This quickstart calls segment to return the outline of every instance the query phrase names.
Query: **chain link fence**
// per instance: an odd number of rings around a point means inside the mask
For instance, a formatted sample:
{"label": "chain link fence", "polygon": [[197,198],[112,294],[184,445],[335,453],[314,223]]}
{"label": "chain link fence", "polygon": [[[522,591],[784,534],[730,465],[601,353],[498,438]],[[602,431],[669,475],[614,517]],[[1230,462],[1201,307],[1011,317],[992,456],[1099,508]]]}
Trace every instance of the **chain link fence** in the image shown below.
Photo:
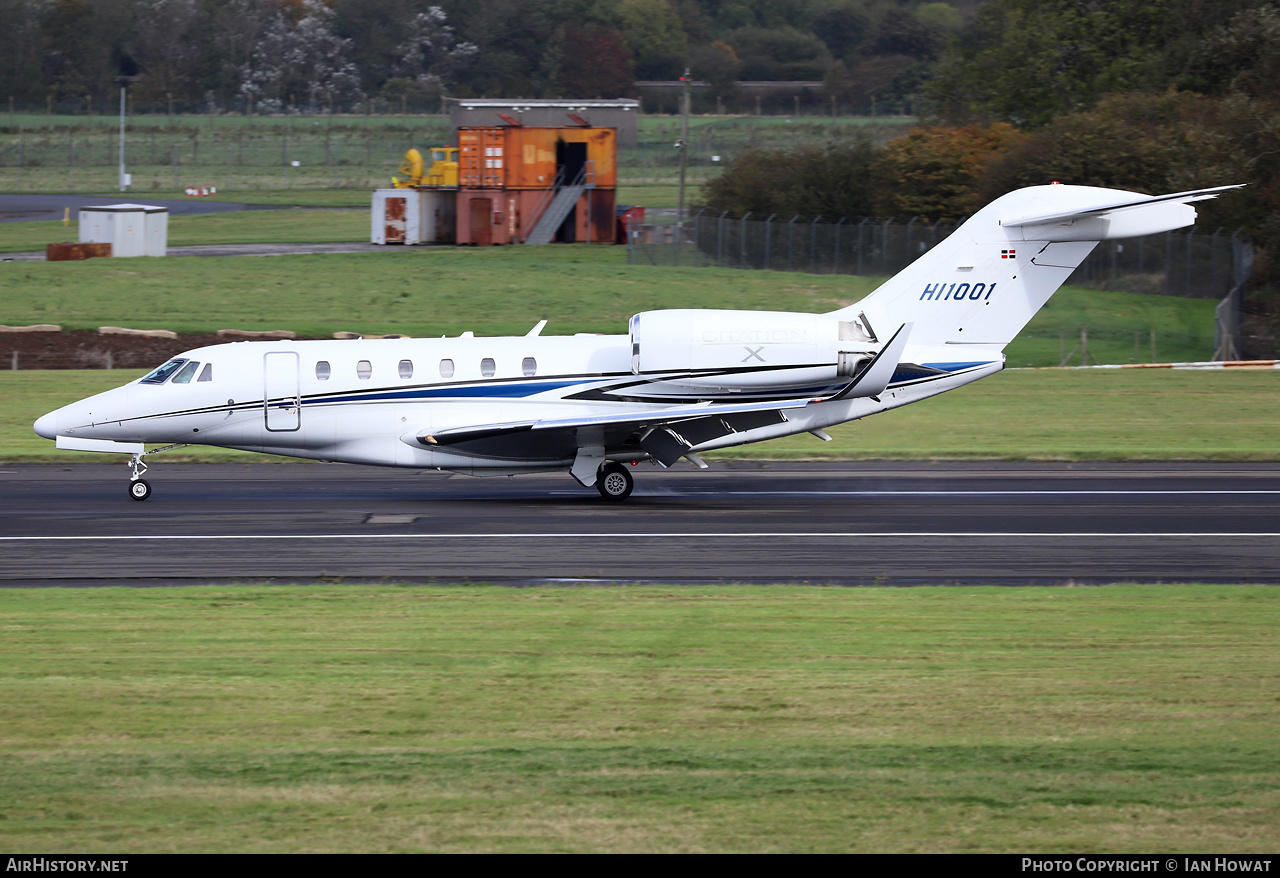
{"label": "chain link fence", "polygon": [[[440,144],[448,140],[448,122],[440,117],[408,118],[401,120],[319,117],[291,117],[252,120],[252,125],[234,117],[182,117],[171,121],[160,115],[133,122],[127,132],[125,158],[135,192],[180,190],[188,186],[211,185],[228,190],[311,188],[375,188],[389,185],[407,150]],[[7,191],[110,191],[118,187],[119,133],[100,117],[91,124],[15,128],[0,135],[0,189]]]}
{"label": "chain link fence", "polygon": [[[883,277],[893,276],[952,233],[959,224],[939,222],[812,217],[732,217],[699,211],[681,225],[632,225],[627,232],[628,264],[717,267]],[[1209,234],[1173,232],[1099,244],[1066,283],[1094,289],[1222,300],[1215,318],[1214,359],[1237,359],[1243,290],[1253,268],[1252,245],[1238,234],[1225,234],[1221,228]]]}

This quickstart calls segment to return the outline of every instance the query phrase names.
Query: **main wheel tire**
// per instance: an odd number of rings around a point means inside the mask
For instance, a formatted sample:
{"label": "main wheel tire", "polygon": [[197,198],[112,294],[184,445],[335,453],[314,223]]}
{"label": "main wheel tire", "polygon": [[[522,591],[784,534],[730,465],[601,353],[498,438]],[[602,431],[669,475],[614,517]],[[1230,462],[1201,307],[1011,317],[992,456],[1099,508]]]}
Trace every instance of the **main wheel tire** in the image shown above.
{"label": "main wheel tire", "polygon": [[136,501],[144,501],[148,499],[152,491],[150,484],[145,479],[138,479],[130,482],[128,488],[129,496]]}
{"label": "main wheel tire", "polygon": [[603,465],[598,474],[596,484],[597,489],[603,498],[615,501],[621,501],[630,496],[634,487],[634,479],[623,465],[614,462]]}

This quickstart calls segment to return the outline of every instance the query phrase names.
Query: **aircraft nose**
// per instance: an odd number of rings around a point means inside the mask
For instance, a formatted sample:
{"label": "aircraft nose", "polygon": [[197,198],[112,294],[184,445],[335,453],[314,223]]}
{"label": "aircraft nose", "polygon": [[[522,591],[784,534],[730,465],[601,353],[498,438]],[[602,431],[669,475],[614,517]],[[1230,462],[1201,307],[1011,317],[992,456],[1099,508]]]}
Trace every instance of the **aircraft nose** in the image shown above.
{"label": "aircraft nose", "polygon": [[55,439],[57,434],[57,423],[56,412],[51,412],[40,417],[33,423],[33,428],[36,433],[43,438],[48,439]]}

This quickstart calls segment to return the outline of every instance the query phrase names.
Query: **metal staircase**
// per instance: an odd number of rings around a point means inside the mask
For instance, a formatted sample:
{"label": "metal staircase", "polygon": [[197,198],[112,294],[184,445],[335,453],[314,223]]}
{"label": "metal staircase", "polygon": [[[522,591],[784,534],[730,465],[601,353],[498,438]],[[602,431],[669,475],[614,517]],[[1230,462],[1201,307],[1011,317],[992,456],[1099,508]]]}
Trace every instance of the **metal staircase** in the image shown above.
{"label": "metal staircase", "polygon": [[589,172],[589,166],[593,163],[586,163],[571,183],[553,189],[554,197],[544,211],[524,243],[530,245],[544,245],[550,243],[584,191],[595,187],[594,174]]}

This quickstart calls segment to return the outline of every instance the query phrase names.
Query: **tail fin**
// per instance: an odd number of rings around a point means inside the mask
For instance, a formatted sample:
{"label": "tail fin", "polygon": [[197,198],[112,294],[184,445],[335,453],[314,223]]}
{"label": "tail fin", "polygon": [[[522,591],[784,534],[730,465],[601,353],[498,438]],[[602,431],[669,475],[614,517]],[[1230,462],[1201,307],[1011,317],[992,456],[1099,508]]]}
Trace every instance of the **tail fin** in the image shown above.
{"label": "tail fin", "polygon": [[1120,190],[1055,184],[1016,190],[987,205],[947,238],[861,301],[834,314],[844,321],[862,316],[874,326],[914,323],[911,345],[972,344],[1002,347],[1009,344],[1100,241],[1158,233],[1190,225],[1197,216],[1190,202],[1214,197],[1233,185],[1156,197]]}

